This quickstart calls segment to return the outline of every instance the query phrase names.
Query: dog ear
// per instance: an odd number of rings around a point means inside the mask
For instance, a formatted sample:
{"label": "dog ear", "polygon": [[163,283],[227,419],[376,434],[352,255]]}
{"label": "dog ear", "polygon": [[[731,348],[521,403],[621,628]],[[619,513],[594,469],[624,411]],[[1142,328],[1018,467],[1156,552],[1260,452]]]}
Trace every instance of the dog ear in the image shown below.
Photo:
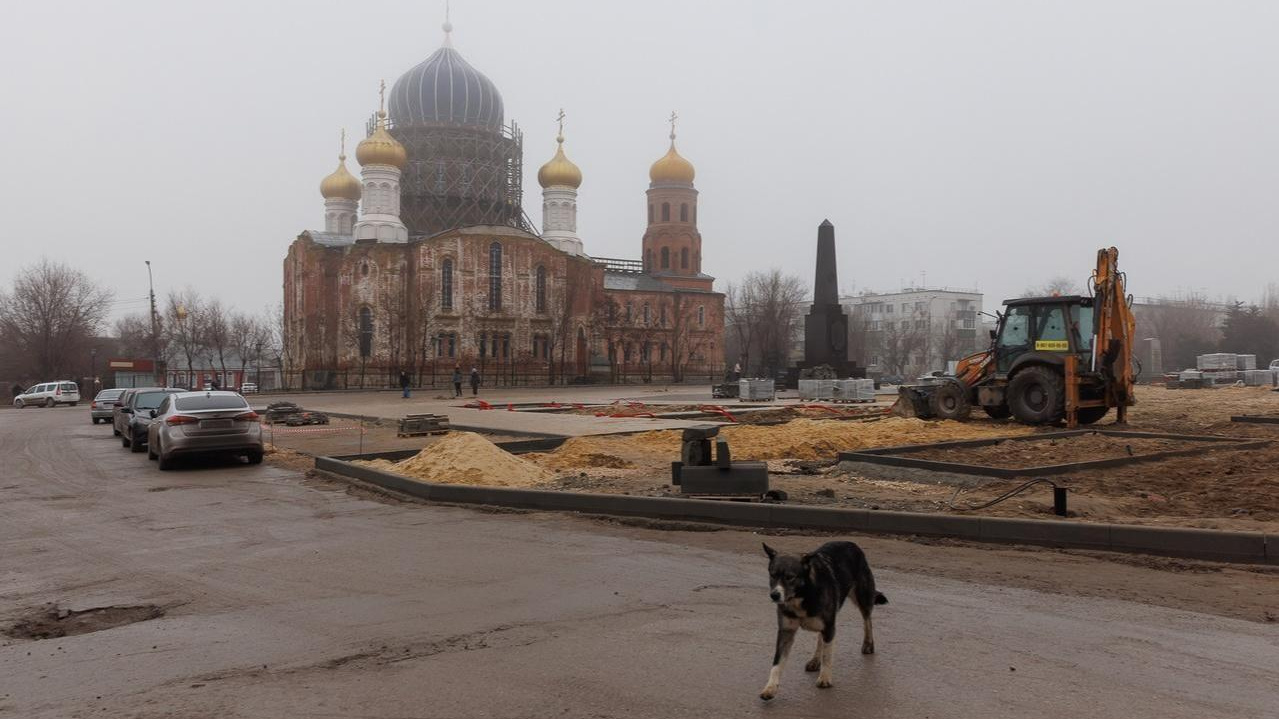
{"label": "dog ear", "polygon": [[777,552],[775,550],[765,543],[762,543],[763,548],[765,553],[769,558],[771,560],[777,556]]}

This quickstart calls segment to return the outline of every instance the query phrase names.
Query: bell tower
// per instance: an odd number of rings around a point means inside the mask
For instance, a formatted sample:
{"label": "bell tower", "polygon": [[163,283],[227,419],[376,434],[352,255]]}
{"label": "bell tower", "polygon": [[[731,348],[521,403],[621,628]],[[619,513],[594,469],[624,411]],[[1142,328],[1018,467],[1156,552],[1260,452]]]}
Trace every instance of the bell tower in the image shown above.
{"label": "bell tower", "polygon": [[670,117],[670,146],[666,154],[650,167],[650,186],[647,192],[647,228],[642,241],[642,259],[645,272],[661,277],[672,284],[709,289],[712,279],[702,273],[701,238],[697,228],[697,210],[698,192],[693,185],[695,170],[692,163],[677,153],[675,123],[678,117],[674,111]]}

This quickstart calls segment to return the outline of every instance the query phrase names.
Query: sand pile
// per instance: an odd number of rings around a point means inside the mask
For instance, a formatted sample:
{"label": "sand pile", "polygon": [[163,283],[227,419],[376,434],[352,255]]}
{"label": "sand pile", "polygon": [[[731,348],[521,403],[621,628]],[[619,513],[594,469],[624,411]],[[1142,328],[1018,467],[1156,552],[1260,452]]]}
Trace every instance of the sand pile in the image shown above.
{"label": "sand pile", "polygon": [[384,460],[361,461],[366,465],[434,483],[521,487],[537,486],[549,483],[554,477],[553,473],[528,461],[509,454],[478,434],[466,432],[452,432],[444,438],[428,446],[412,457],[395,463]]}
{"label": "sand pile", "polygon": [[[909,418],[891,417],[872,422],[832,420],[797,419],[782,425],[766,426],[737,425],[722,427],[719,435],[728,439],[734,458],[746,460],[795,459],[833,459],[839,451],[963,439],[1020,435],[1034,431],[1030,427],[1012,424],[941,422]],[[677,430],[660,430],[631,435],[592,436],[572,438],[554,452],[525,456],[545,467],[560,469],[624,466],[632,464],[663,465],[679,457],[681,432]],[[608,464],[603,461],[616,461],[620,464]]]}

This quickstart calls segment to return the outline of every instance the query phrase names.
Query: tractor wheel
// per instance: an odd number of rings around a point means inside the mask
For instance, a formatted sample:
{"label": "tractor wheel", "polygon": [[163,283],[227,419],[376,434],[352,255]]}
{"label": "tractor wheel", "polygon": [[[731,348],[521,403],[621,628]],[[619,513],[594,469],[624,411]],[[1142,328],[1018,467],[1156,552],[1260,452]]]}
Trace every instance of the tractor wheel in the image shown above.
{"label": "tractor wheel", "polygon": [[1099,421],[1105,417],[1109,411],[1109,407],[1086,407],[1077,410],[1077,419],[1079,424],[1084,425],[1090,425]]}
{"label": "tractor wheel", "polygon": [[1034,366],[1024,369],[1012,378],[1008,385],[1007,398],[1009,408],[1018,421],[1032,425],[1050,424],[1060,421],[1064,413],[1064,380],[1058,372],[1048,367],[1040,366]]}
{"label": "tractor wheel", "polygon": [[929,398],[929,408],[933,416],[942,419],[965,421],[969,418],[971,411],[971,403],[969,399],[967,389],[957,381],[947,381],[937,386]]}
{"label": "tractor wheel", "polygon": [[982,408],[990,418],[1002,420],[1011,416],[1011,411],[1006,404],[999,404],[1001,405],[985,406]]}

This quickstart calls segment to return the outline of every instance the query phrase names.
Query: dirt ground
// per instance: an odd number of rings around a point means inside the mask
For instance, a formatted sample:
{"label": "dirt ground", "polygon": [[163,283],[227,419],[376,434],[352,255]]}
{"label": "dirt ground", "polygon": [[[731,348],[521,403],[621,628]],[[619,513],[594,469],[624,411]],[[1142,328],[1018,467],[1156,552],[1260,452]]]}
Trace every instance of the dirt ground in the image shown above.
{"label": "dirt ground", "polygon": [[[736,459],[768,461],[773,488],[787,491],[790,502],[843,507],[932,512],[962,513],[1022,485],[1024,480],[979,480],[976,487],[929,481],[928,476],[880,469],[873,475],[836,465],[838,451],[964,439],[1021,436],[1060,428],[1035,429],[1006,420],[993,420],[976,411],[967,423],[878,416],[837,420],[823,418],[832,413],[882,412],[882,407],[842,406],[827,409],[789,405],[766,410],[786,424],[763,425],[746,423],[722,428]],[[1082,520],[1279,532],[1279,443],[1256,449],[1214,449],[1200,454],[1054,476],[1050,479],[1069,489],[1070,516]],[[572,438],[556,451],[522,456],[555,474],[550,487],[566,490],[654,496],[677,494],[670,482],[670,462],[679,457],[680,431],[662,431]],[[1173,390],[1140,386],[1137,405],[1130,409],[1127,430],[1279,440],[1279,425],[1231,423],[1232,414],[1279,414],[1279,394],[1264,388],[1231,387],[1206,390]],[[302,432],[278,435],[271,461],[301,469],[312,466],[309,455],[355,453],[361,440],[365,452],[428,447],[435,438],[397,438],[392,422],[361,423],[335,419],[336,432]],[[1194,445],[1174,440],[1112,440],[1093,436],[1070,442],[1010,442],[970,451],[969,460],[1009,467],[1068,462],[1189,447]],[[1052,496],[1048,484],[1039,484],[980,513],[997,516],[1052,517]],[[1113,414],[1096,426],[1111,427]],[[486,436],[493,443],[513,438]],[[695,409],[697,405],[660,405]]]}
{"label": "dirt ground", "polygon": [[[773,487],[787,491],[790,501],[831,506],[914,511],[965,512],[962,508],[988,501],[1022,484],[1024,480],[992,481],[970,488],[920,481],[917,476],[863,476],[835,465],[837,451],[970,438],[1022,435],[1037,431],[1010,421],[991,420],[975,412],[967,423],[891,418],[868,422],[799,420],[775,427],[725,427],[735,458],[768,460]],[[1052,477],[1070,490],[1070,516],[1087,521],[1136,523],[1279,532],[1279,444],[1245,450],[1218,449],[1195,455]],[[678,489],[669,484],[669,462],[678,457],[678,432],[652,432],[624,437],[573,438],[557,451],[525,457],[558,472],[556,486],[568,490],[658,496],[672,494]],[[1279,394],[1263,388],[1221,388],[1210,390],[1173,390],[1142,386],[1125,430],[1279,439],[1279,425],[1231,423],[1229,417],[1240,414],[1279,414]],[[981,513],[999,516],[1052,517],[1052,496],[1048,485],[1039,485]],[[1063,449],[1062,462],[1098,456],[1102,444],[1109,444],[1108,454],[1132,446],[1134,453],[1184,448],[1186,443],[1136,439],[1122,444],[1083,441],[1077,451]],[[1032,460],[1022,443],[1007,443],[983,451],[983,460],[1009,466]],[[1110,426],[1110,417],[1097,426]]]}

